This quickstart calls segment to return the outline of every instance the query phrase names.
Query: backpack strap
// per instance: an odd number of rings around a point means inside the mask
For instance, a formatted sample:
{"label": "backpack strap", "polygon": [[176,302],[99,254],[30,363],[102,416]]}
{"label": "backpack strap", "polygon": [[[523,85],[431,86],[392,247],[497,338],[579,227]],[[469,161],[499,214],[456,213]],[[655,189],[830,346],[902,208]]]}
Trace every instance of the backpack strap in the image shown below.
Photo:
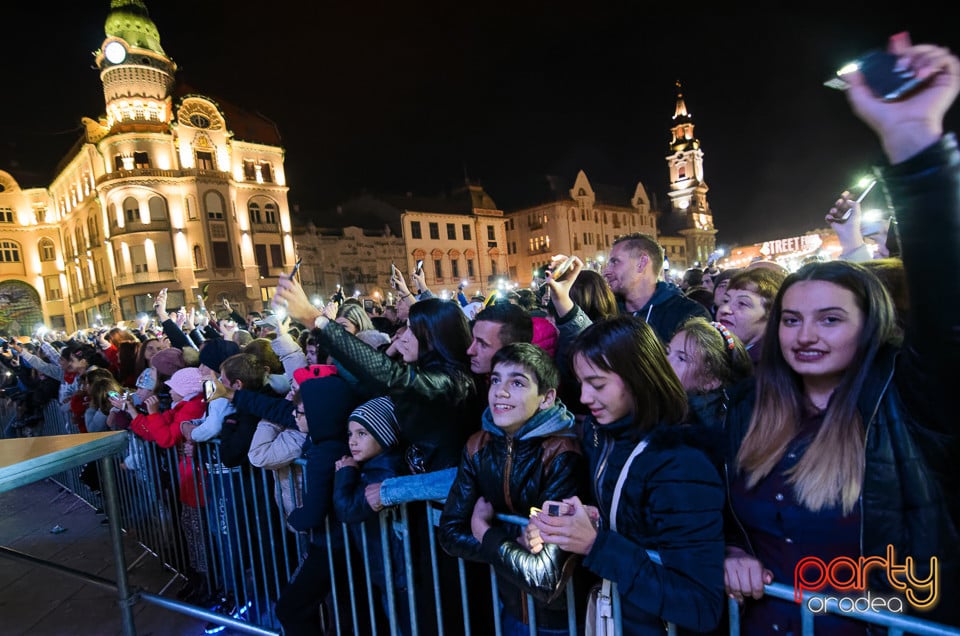
{"label": "backpack strap", "polygon": [[543,438],[542,444],[542,455],[541,460],[543,473],[547,473],[554,459],[563,453],[568,452],[582,453],[580,444],[576,438],[570,437],[550,436]]}
{"label": "backpack strap", "polygon": [[488,431],[482,430],[475,433],[468,438],[466,445],[468,456],[472,457],[478,453],[489,442],[491,435]]}

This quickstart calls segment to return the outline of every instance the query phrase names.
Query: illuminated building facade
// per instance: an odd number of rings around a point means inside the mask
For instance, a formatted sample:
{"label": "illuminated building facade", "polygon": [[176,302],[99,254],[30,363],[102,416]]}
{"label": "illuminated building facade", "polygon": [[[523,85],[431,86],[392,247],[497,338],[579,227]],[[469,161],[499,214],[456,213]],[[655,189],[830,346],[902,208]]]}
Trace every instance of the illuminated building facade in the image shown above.
{"label": "illuminated building facade", "polygon": [[[346,295],[359,291],[362,296],[388,298],[393,291],[389,286],[390,264],[396,264],[408,281],[417,261],[422,259],[426,285],[439,297],[445,291],[453,293],[464,280],[468,291],[484,293],[499,277],[508,276],[506,224],[503,212],[481,186],[469,183],[448,194],[434,197],[407,195],[362,195],[341,203],[334,214],[305,227],[294,229],[299,254],[316,253],[316,273],[303,273],[302,283],[309,293],[313,284],[317,294],[329,296],[340,283]],[[340,246],[334,243],[338,236],[354,239]],[[317,229],[325,226],[345,229]]]}
{"label": "illuminated building facade", "polygon": [[672,269],[681,271],[690,267],[706,265],[714,253],[716,229],[713,223],[712,213],[707,197],[708,187],[704,179],[703,153],[699,139],[695,137],[692,116],[688,111],[678,81],[677,86],[678,91],[671,135],[670,152],[666,157],[670,178],[670,210],[660,218],[660,231],[666,237],[679,237],[683,240],[663,241]]}
{"label": "illuminated building facade", "polygon": [[280,136],[272,122],[175,83],[176,65],[162,48],[158,31],[141,0],[112,0],[105,24],[106,38],[94,55],[104,93],[105,113],[97,119],[83,118],[84,132],[58,168],[49,187],[21,189],[13,174],[0,172],[0,297],[15,295],[24,302],[14,311],[0,311],[0,331],[29,333],[40,323],[69,332],[98,324],[132,320],[152,311],[152,293],[168,287],[168,307],[196,304],[197,294],[205,294],[208,304],[226,298],[242,310],[260,309],[274,288],[261,285],[290,269],[295,259]]}
{"label": "illuminated building facade", "polygon": [[615,187],[591,183],[581,169],[572,185],[564,185],[558,177],[549,177],[546,182],[550,191],[543,194],[541,204],[511,212],[507,216],[507,238],[510,278],[524,286],[532,282],[535,272],[541,272],[555,254],[575,255],[590,267],[600,267],[614,240],[624,234],[639,232],[656,235],[657,222],[644,186],[639,182],[631,193]]}

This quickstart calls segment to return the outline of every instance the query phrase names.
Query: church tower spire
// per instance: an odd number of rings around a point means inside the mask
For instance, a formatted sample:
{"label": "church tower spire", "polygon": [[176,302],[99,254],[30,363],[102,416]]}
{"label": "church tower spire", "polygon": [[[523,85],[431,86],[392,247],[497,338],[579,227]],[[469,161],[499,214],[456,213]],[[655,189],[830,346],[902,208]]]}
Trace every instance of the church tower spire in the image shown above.
{"label": "church tower spire", "polygon": [[704,267],[715,249],[715,233],[712,215],[706,196],[709,188],[704,180],[703,155],[700,142],[694,134],[693,116],[687,109],[679,79],[676,83],[677,98],[671,131],[672,137],[666,158],[670,175],[670,190],[671,216],[679,228],[678,233],[686,238],[688,263],[698,262]]}
{"label": "church tower spire", "polygon": [[162,129],[169,123],[171,116],[171,93],[173,88],[176,65],[162,49],[158,29],[150,18],[144,0],[111,0],[110,9],[104,27],[106,38],[94,56],[103,86],[107,118],[105,128],[115,132],[129,131],[133,125],[139,131],[155,127]]}

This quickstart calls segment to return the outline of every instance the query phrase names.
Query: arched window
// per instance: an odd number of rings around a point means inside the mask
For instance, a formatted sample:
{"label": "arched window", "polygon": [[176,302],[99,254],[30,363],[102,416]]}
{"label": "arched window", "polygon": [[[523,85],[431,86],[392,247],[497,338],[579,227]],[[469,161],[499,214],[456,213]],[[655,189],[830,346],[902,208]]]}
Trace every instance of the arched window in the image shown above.
{"label": "arched window", "polygon": [[264,207],[265,217],[265,223],[270,224],[277,224],[277,209],[275,204],[271,203],[267,203]]}
{"label": "arched window", "polygon": [[88,220],[88,233],[91,244],[99,243],[99,233],[97,219],[95,215],[92,215]]}
{"label": "arched window", "polygon": [[78,224],[75,228],[76,244],[78,253],[84,250],[86,245],[84,241],[83,235],[82,226]]}
{"label": "arched window", "polygon": [[6,240],[4,241],[0,241],[0,262],[7,263],[19,263],[21,260],[21,251],[18,243]]}
{"label": "arched window", "polygon": [[139,222],[140,218],[139,203],[134,197],[128,197],[123,201],[124,217],[127,223],[134,222]]}
{"label": "arched window", "polygon": [[194,245],[193,249],[193,253],[194,269],[197,270],[205,269],[205,265],[203,257],[203,253],[199,245]]}
{"label": "arched window", "polygon": [[52,261],[56,259],[56,252],[54,242],[48,238],[43,238],[38,243],[38,250],[41,261]]}
{"label": "arched window", "polygon": [[158,196],[152,196],[149,200],[148,204],[151,222],[155,221],[159,221],[163,222],[167,221],[166,201],[162,197]]}
{"label": "arched window", "polygon": [[208,219],[217,219],[219,220],[224,218],[225,209],[224,198],[217,192],[212,190],[205,193],[204,198],[204,205]]}
{"label": "arched window", "polygon": [[254,202],[249,202],[248,209],[250,220],[251,225],[256,224],[262,223],[260,205]]}

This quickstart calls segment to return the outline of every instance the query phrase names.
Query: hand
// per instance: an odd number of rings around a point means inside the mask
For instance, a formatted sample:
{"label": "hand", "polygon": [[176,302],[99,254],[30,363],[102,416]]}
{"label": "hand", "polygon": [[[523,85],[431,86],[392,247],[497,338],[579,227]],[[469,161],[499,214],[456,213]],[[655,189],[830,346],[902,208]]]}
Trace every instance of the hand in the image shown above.
{"label": "hand", "polygon": [[162,288],[157,294],[154,301],[154,309],[160,322],[167,320],[169,316],[166,310],[167,296],[167,288]]}
{"label": "hand", "polygon": [[125,410],[126,402],[120,397],[110,397],[109,400],[111,406],[119,411]]}
{"label": "hand", "polygon": [[[560,511],[567,513],[557,516],[551,516],[545,511],[538,512],[530,518],[530,522],[536,526],[544,543],[556,544],[565,551],[578,554],[585,555],[591,550],[597,535],[597,530],[586,508],[577,496],[562,500],[561,504],[567,504],[568,508]],[[555,502],[545,502],[543,506],[548,506]]]}
{"label": "hand", "polygon": [[335,462],[335,469],[338,471],[343,468],[350,467],[356,468],[360,465],[350,455],[345,455]]}
{"label": "hand", "polygon": [[332,321],[336,320],[339,309],[339,305],[335,302],[331,301],[326,304],[322,310],[322,314],[328,319]]}
{"label": "hand", "polygon": [[411,278],[414,282],[417,289],[417,294],[418,294],[428,289],[425,282],[425,270],[421,270],[419,274],[415,271],[411,274]]}
{"label": "hand", "polygon": [[[574,304],[570,297],[570,289],[585,265],[578,257],[574,256],[570,267],[559,281],[553,279],[552,273],[548,268],[544,284],[548,286],[550,290],[551,299],[555,307],[558,318],[563,317],[574,308]],[[567,256],[559,254],[551,258],[550,269],[557,267],[566,260]]]}
{"label": "hand", "polygon": [[[532,523],[528,523],[524,531],[518,539],[517,542],[533,554],[537,554],[543,549],[544,543],[538,527]],[[530,517],[533,517],[536,513],[532,511]]]}
{"label": "hand", "polygon": [[197,314],[195,306],[190,308],[189,312],[185,313],[185,319],[183,323],[182,328],[187,331],[195,329],[196,325]]}
{"label": "hand", "polygon": [[891,164],[900,163],[937,141],[943,133],[943,118],[960,91],[960,60],[946,48],[932,45],[912,45],[907,34],[897,34],[889,38],[888,52],[899,56],[898,67],[912,70],[919,79],[927,82],[902,98],[887,102],[874,96],[858,71],[842,77],[850,83],[846,95],[854,113],[878,135]]}
{"label": "hand", "polygon": [[236,322],[228,319],[226,320],[221,320],[218,325],[219,330],[224,339],[232,341],[234,335],[238,329]]}
{"label": "hand", "polygon": [[152,395],[145,399],[143,403],[147,410],[149,414],[155,414],[160,412],[160,406],[158,396]]}
{"label": "hand", "polygon": [[289,316],[298,322],[308,327],[312,328],[317,317],[322,315],[310,301],[300,284],[296,281],[291,281],[286,276],[281,276],[271,303],[274,308],[285,307]]}
{"label": "hand", "polygon": [[[845,190],[824,218],[837,234],[843,254],[848,254],[863,245],[864,241],[861,231],[861,205],[850,197],[850,193]],[[845,220],[841,219],[849,210],[850,216]]]}
{"label": "hand", "polygon": [[745,597],[749,596],[755,599],[760,599],[764,593],[764,585],[773,582],[773,575],[771,571],[763,567],[759,560],[740,548],[728,547],[724,563],[724,574],[725,590],[729,597],[742,604]]}
{"label": "hand", "polygon": [[471,518],[471,528],[473,535],[477,541],[482,543],[484,535],[490,529],[491,523],[495,516],[494,508],[482,495],[476,502],[474,506]]}
{"label": "hand", "polygon": [[222,305],[224,310],[228,312],[232,312],[231,305],[228,299],[224,298],[222,301]]}
{"label": "hand", "polygon": [[191,420],[185,420],[180,423],[180,431],[185,440],[192,440],[192,431],[198,427],[198,425],[195,421]]}
{"label": "hand", "polygon": [[365,497],[368,504],[373,511],[381,511],[384,507],[382,503],[380,493],[381,487],[381,483],[377,483],[366,486],[365,491]]}
{"label": "hand", "polygon": [[182,330],[187,317],[186,307],[182,307],[175,313],[175,322],[180,329]]}

